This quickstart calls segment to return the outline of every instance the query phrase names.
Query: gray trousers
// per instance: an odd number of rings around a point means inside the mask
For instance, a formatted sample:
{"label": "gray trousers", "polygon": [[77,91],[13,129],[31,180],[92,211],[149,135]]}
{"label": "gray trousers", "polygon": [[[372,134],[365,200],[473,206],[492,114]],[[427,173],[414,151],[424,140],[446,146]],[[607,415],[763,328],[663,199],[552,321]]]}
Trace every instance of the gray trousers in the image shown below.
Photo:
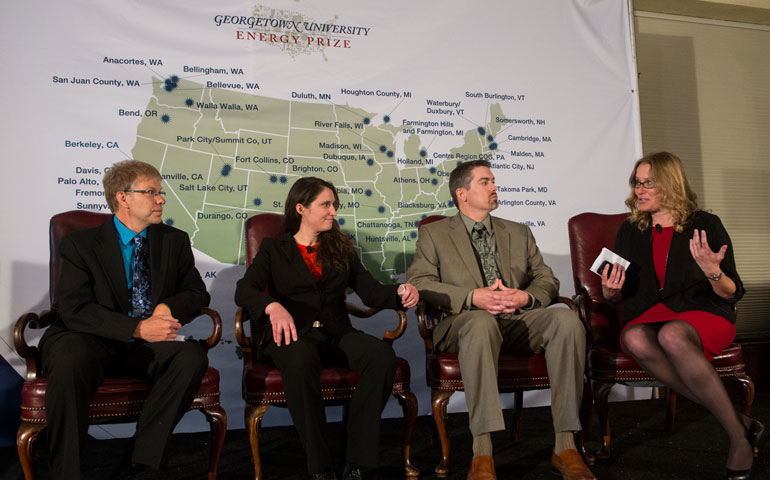
{"label": "gray trousers", "polygon": [[580,431],[579,410],[582,396],[585,359],[585,330],[576,314],[565,308],[538,308],[501,318],[482,310],[471,310],[445,318],[443,322],[452,322],[443,339],[434,339],[440,351],[458,354],[469,414],[470,431],[475,436],[489,432],[505,429],[497,381],[498,358],[501,351],[545,353],[551,388],[551,408],[555,432]]}

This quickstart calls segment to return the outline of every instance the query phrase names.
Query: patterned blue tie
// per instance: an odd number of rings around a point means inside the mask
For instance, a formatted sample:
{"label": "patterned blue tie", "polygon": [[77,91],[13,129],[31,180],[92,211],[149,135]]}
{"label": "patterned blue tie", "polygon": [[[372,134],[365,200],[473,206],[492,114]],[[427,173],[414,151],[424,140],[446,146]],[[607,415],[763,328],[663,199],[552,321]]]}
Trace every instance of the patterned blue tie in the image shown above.
{"label": "patterned blue tie", "polygon": [[135,246],[133,262],[132,293],[132,316],[137,318],[144,319],[149,318],[153,311],[150,298],[151,289],[150,280],[149,255],[147,243],[146,239],[140,235],[136,235],[133,240]]}

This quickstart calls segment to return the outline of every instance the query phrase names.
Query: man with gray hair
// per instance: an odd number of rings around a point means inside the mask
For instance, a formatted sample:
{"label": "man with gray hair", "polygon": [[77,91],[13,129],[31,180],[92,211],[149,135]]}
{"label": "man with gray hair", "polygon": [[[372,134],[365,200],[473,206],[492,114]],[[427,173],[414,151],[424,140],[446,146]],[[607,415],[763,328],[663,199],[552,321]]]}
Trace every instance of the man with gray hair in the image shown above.
{"label": "man with gray hair", "polygon": [[544,262],[531,231],[527,226],[491,216],[490,212],[498,207],[497,190],[489,161],[477,160],[462,163],[451,172],[449,185],[452,198],[459,211],[457,215],[421,227],[413,261],[407,273],[407,281],[417,287],[422,299],[441,312],[442,317],[433,330],[433,341],[439,351],[458,353],[473,439],[473,458],[468,480],[496,480],[490,433],[505,428],[498,390],[497,368],[500,350],[545,353],[551,387],[551,405],[556,444],[552,455],[553,466],[568,480],[595,480],[576,448],[573,433],[580,430],[579,407],[583,389],[585,357],[585,331],[578,317],[570,310],[561,308],[545,309],[558,294],[559,282]]}
{"label": "man with gray hair", "polygon": [[195,264],[187,233],[162,223],[164,199],[160,174],[154,166],[130,159],[116,164],[106,172],[103,180],[105,196],[114,216],[101,226],[71,233],[63,238],[60,245],[61,271],[56,294],[58,317],[40,341],[43,369],[47,382],[45,402],[52,479],[80,479],[80,446],[87,433],[90,400],[107,373],[114,375],[145,376],[154,383],[140,415],[131,449],[111,478],[122,479],[134,478],[147,467],[158,469],[164,457],[167,443],[175,426],[189,407],[207,368],[206,352],[195,342],[176,341],[178,329],[211,300]]}

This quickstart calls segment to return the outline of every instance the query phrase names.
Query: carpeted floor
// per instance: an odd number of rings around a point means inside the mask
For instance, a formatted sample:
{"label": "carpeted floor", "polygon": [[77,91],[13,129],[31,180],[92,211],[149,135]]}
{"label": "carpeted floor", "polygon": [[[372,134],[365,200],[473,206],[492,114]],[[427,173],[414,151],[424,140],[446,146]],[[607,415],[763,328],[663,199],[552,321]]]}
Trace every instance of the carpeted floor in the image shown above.
{"label": "carpeted floor", "polygon": [[[600,480],[684,479],[705,480],[722,479],[728,446],[727,437],[713,418],[704,409],[685,400],[679,400],[674,433],[663,432],[665,407],[663,399],[615,403],[610,405],[614,453],[613,463],[594,465],[593,470]],[[525,409],[521,441],[513,444],[505,431],[493,435],[497,473],[500,479],[556,479],[551,471],[550,460],[553,438],[549,407]],[[264,429],[262,437],[264,479],[305,479],[305,460],[293,427],[273,427]],[[170,447],[167,470],[142,477],[149,479],[205,479],[209,448],[208,433],[175,434]],[[106,479],[119,461],[127,439],[88,441],[84,448],[82,465],[83,479]],[[228,431],[218,471],[220,480],[253,478],[248,441],[244,430]],[[381,447],[381,467],[365,476],[372,479],[403,479],[400,457],[402,423],[400,419],[384,420]],[[440,458],[440,448],[431,444],[432,417],[419,417],[412,448],[412,462],[423,471],[420,479],[435,479],[434,468]],[[450,479],[465,480],[471,459],[470,442],[466,414],[451,414],[449,420],[453,470]],[[14,447],[0,448],[0,480],[15,480],[23,478]],[[770,427],[770,395],[757,395],[752,415]],[[770,478],[770,441],[755,462],[753,478]],[[38,480],[48,479],[46,445],[42,440],[36,449]],[[329,425],[335,456],[342,458],[344,433],[341,423]],[[587,440],[588,449],[596,449],[601,439],[595,415],[593,429]],[[228,415],[243,415],[241,410]]]}

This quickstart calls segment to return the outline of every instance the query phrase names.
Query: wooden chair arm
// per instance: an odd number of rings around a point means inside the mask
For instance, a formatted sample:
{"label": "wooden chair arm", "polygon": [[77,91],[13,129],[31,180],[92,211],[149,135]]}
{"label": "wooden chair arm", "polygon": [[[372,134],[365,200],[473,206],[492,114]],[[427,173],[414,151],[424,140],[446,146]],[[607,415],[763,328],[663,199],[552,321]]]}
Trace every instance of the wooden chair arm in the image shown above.
{"label": "wooden chair arm", "polygon": [[197,316],[207,315],[212,320],[213,326],[213,330],[211,336],[205,340],[199,340],[200,345],[205,349],[208,350],[215,347],[220,341],[222,334],[222,323],[221,318],[217,311],[208,307],[201,307]]}
{"label": "wooden chair arm", "polygon": [[248,320],[248,313],[243,307],[239,307],[236,312],[235,319],[235,337],[237,344],[243,348],[251,348],[251,340],[250,336],[246,334],[243,324],[244,324],[244,320]]}
{"label": "wooden chair arm", "polygon": [[432,319],[430,315],[428,303],[423,300],[419,300],[416,311],[418,326],[418,330],[423,340],[426,353],[433,353],[434,349],[432,334]]}
{"label": "wooden chair arm", "polygon": [[26,380],[33,380],[37,377],[38,369],[38,364],[40,357],[40,351],[37,346],[32,346],[27,343],[24,335],[27,328],[38,329],[41,325],[48,326],[57,313],[53,310],[49,310],[39,315],[32,312],[21,315],[14,326],[13,335],[14,348],[19,356],[25,359],[26,369]]}
{"label": "wooden chair arm", "polygon": [[[401,337],[406,330],[407,322],[406,314],[404,311],[396,310],[399,321],[395,329],[387,331],[383,334],[382,340],[392,346],[393,341]],[[364,309],[348,302],[346,302],[347,313],[357,318],[368,318],[384,310],[380,308],[372,308]]]}
{"label": "wooden chair arm", "polygon": [[236,312],[235,319],[235,338],[238,345],[240,346],[243,353],[244,366],[248,365],[252,363],[252,339],[250,335],[248,335],[244,327],[244,323],[249,321],[250,319],[248,312],[245,308],[239,307]]}
{"label": "wooden chair arm", "polygon": [[392,346],[393,341],[401,337],[405,331],[407,326],[407,322],[406,311],[396,310],[397,315],[399,319],[399,322],[397,326],[394,330],[386,331],[383,335],[383,341],[388,344]]}
{"label": "wooden chair arm", "polygon": [[365,309],[350,303],[346,301],[346,307],[348,314],[352,315],[358,318],[368,318],[383,310],[384,309],[378,308],[371,308]]}
{"label": "wooden chair arm", "polygon": [[590,319],[590,310],[589,308],[590,298],[587,291],[584,286],[580,288],[580,289],[573,298],[576,303],[578,307],[578,313],[582,322],[583,322],[589,332],[591,328]]}

